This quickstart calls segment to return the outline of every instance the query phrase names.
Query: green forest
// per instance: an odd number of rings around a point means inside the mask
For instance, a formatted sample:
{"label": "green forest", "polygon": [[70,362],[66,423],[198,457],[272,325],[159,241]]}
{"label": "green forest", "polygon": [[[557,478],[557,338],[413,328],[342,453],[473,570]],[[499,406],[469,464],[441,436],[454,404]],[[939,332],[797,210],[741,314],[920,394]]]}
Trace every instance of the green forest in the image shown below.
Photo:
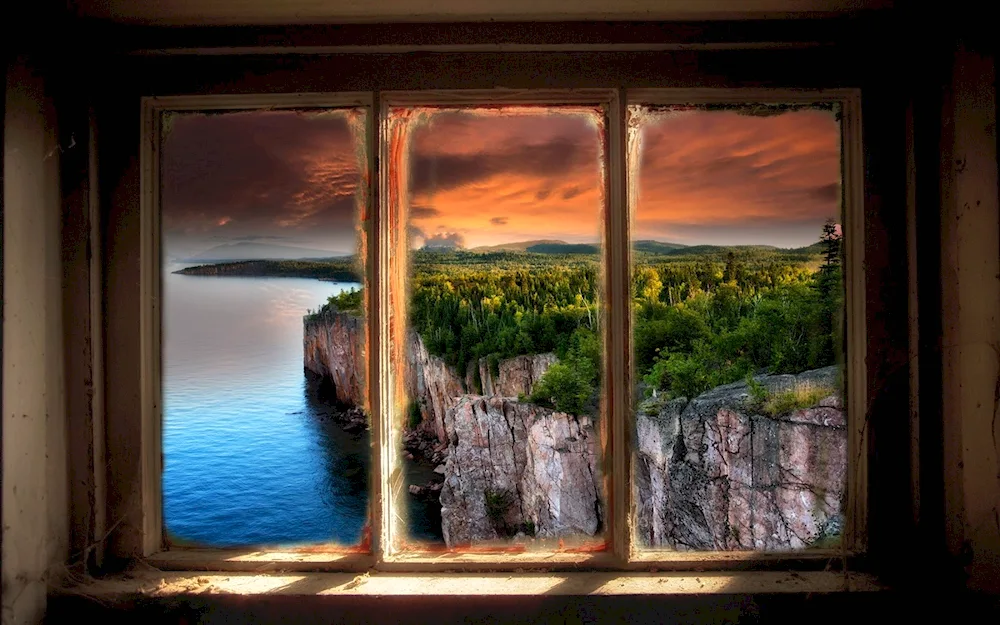
{"label": "green forest", "polygon": [[[840,238],[832,222],[825,224],[814,246],[793,250],[762,247],[661,249],[647,244],[648,253],[637,245],[632,280],[634,366],[644,392],[660,391],[670,397],[693,397],[712,387],[762,373],[795,373],[835,363],[838,322],[843,304]],[[534,389],[531,401],[573,413],[595,408],[600,382],[601,362],[599,286],[600,272],[597,254],[418,252],[414,258],[409,322],[420,332],[428,349],[462,371],[469,360],[486,357],[493,369],[500,360],[518,355],[554,351],[559,358]]]}
{"label": "green forest", "polygon": [[[761,373],[795,373],[836,363],[843,295],[840,236],[831,220],[817,234],[817,244],[793,250],[761,246],[682,246],[651,241],[635,242],[632,290],[634,366],[641,392],[691,398],[708,389]],[[542,251],[414,251],[411,258],[409,322],[421,335],[428,350],[463,372],[470,361],[485,357],[495,376],[500,360],[523,354],[555,352],[560,362],[550,367],[527,400],[575,414],[596,411],[601,369],[600,259],[593,246],[549,245]],[[337,280],[358,280],[356,270],[349,260],[332,261],[258,261],[191,268],[184,272],[207,275],[292,275]],[[361,312],[361,292],[353,290],[332,297],[315,315],[330,311]]]}

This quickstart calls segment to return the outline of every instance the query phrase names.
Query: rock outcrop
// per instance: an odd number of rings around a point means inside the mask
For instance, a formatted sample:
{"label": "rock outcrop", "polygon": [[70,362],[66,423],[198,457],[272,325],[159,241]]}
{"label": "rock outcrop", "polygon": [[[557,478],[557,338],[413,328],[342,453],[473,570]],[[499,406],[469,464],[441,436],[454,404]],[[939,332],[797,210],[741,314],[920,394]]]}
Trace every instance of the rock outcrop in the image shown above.
{"label": "rock outcrop", "polygon": [[[455,405],[459,397],[471,392],[487,396],[517,397],[521,393],[529,395],[537,382],[557,357],[550,353],[520,356],[499,361],[499,375],[494,379],[485,357],[471,364],[465,376],[460,376],[440,358],[429,354],[419,333],[410,331],[407,345],[406,389],[410,399],[420,409],[422,426],[433,432],[442,444],[447,440],[444,423],[447,410]],[[338,400],[346,404],[363,405],[364,380],[363,355],[363,324],[359,318],[347,313],[329,312],[315,317],[307,317],[304,323],[304,364],[306,369],[326,379],[332,384]],[[473,368],[478,367],[483,389],[473,383]]]}
{"label": "rock outcrop", "polygon": [[461,378],[440,358],[429,354],[419,334],[415,332],[410,332],[407,349],[406,387],[410,400],[418,405],[424,426],[430,427],[442,444],[446,440],[445,423],[445,416],[447,409],[453,406],[458,397],[466,392]]}
{"label": "rock outcrop", "polygon": [[306,317],[304,323],[304,367],[322,378],[331,385],[338,401],[355,406],[364,406],[364,324],[359,317],[344,313],[329,312],[319,315]]}
{"label": "rock outcrop", "polygon": [[[647,400],[637,410],[636,500],[638,541],[645,546],[692,550],[784,550],[804,548],[840,532],[847,460],[847,435],[845,414],[839,397],[831,394],[808,407],[771,417],[752,404],[747,385],[741,382],[717,387],[689,401],[682,398],[669,401]],[[760,376],[756,380],[773,394],[807,386],[834,389],[835,366],[797,375]]]}
{"label": "rock outcrop", "polygon": [[498,396],[464,395],[446,413],[445,425],[449,450],[445,467],[445,479],[440,496],[443,536],[449,547],[499,539],[518,531],[549,537],[597,533],[602,525],[601,485],[598,466],[599,440],[587,416],[578,417]]}
{"label": "rock outcrop", "polygon": [[494,391],[488,394],[484,391],[483,395],[493,395],[505,397],[517,397],[522,394],[530,395],[534,387],[551,365],[558,361],[554,353],[543,353],[531,355],[523,355],[501,361],[498,366],[499,373],[497,381],[489,380]]}

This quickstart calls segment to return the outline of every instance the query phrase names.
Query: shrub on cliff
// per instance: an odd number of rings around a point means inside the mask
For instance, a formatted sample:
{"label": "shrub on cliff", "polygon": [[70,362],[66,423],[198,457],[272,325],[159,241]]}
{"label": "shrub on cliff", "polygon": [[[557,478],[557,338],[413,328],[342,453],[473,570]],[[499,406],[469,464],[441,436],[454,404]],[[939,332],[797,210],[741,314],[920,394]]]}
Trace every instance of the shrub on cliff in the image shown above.
{"label": "shrub on cliff", "polygon": [[419,403],[415,401],[411,401],[409,404],[407,414],[407,422],[408,428],[412,430],[418,427],[422,421],[422,415]]}
{"label": "shrub on cliff", "polygon": [[489,519],[495,530],[502,536],[506,536],[510,534],[505,518],[508,511],[515,501],[514,494],[507,490],[499,490],[487,488],[484,494],[486,511]]}
{"label": "shrub on cliff", "polygon": [[314,313],[310,310],[306,318],[313,319],[319,318],[332,313],[340,312],[357,315],[361,313],[363,309],[363,290],[352,288],[349,290],[343,291],[329,297],[327,302]]}
{"label": "shrub on cliff", "polygon": [[551,366],[537,384],[531,396],[532,402],[571,414],[579,414],[583,412],[584,407],[594,390],[593,385],[588,382],[580,370],[565,363],[556,363]]}

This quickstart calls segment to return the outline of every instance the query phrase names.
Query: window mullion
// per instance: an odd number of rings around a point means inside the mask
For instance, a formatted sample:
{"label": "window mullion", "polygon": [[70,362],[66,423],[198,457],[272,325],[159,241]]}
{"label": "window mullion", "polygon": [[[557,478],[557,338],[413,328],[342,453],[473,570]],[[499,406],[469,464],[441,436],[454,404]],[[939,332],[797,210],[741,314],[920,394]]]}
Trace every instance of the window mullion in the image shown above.
{"label": "window mullion", "polygon": [[605,463],[610,484],[610,538],[615,559],[623,565],[629,561],[631,554],[630,512],[631,492],[631,470],[628,417],[630,406],[629,356],[630,352],[629,305],[629,264],[630,260],[628,234],[629,208],[628,203],[624,89],[618,89],[609,106],[606,142],[608,152],[606,184],[607,189],[604,256],[605,266],[605,284],[608,319],[606,337],[606,421],[610,427],[605,430],[607,456]]}
{"label": "window mullion", "polygon": [[391,434],[392,376],[389,349],[391,344],[390,321],[389,259],[390,244],[388,186],[387,147],[384,143],[385,117],[379,92],[374,92],[372,100],[373,104],[369,134],[369,148],[373,161],[370,183],[372,208],[368,228],[371,233],[371,247],[369,254],[371,272],[370,317],[374,322],[368,325],[373,357],[369,359],[370,377],[372,382],[369,386],[372,409],[371,413],[373,438],[372,442],[374,474],[372,478],[371,519],[372,534],[371,549],[379,563],[386,557],[389,543],[390,517],[389,503],[390,499],[389,477],[391,466]]}

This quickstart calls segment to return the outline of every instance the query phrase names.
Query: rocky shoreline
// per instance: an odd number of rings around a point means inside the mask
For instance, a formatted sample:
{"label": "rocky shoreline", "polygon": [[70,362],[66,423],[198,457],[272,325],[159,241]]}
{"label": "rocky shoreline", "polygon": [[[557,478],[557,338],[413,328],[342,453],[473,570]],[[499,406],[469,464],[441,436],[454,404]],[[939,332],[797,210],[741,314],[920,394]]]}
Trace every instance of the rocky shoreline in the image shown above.
{"label": "rocky shoreline", "polygon": [[406,429],[403,434],[403,454],[404,461],[422,464],[434,468],[434,478],[423,484],[408,484],[408,491],[411,495],[437,503],[439,495],[444,483],[444,463],[447,457],[447,446],[440,443],[435,436],[420,428]]}

